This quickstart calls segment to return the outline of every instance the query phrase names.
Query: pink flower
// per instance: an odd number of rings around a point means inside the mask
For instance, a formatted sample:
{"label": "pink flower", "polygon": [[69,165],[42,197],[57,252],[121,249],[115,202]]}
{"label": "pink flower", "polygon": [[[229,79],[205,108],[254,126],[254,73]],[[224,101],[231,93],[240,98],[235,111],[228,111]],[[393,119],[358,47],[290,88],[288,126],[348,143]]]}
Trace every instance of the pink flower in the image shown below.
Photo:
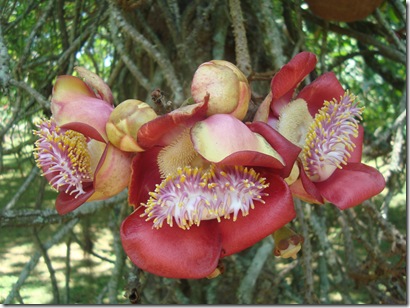
{"label": "pink flower", "polygon": [[230,114],[216,114],[208,116],[208,101],[184,107],[150,121],[141,127],[138,133],[138,144],[147,150],[136,155],[133,161],[131,180],[129,188],[129,201],[136,209],[121,225],[121,237],[125,252],[139,268],[157,275],[172,278],[197,278],[210,277],[218,271],[218,259],[231,255],[249,247],[283,226],[295,217],[293,202],[289,188],[283,179],[289,175],[292,166],[300,150],[267,125],[261,122],[246,125]]}
{"label": "pink flower", "polygon": [[38,130],[33,133],[40,138],[36,141],[35,159],[51,186],[59,192],[56,202],[56,210],[62,215],[74,210],[85,202],[106,199],[115,195],[128,186],[131,162],[133,155],[119,150],[109,143],[105,128],[109,117],[114,108],[111,90],[98,76],[78,66],[77,71],[85,80],[71,76],[59,76],[54,86],[51,104],[52,118],[47,121],[42,121],[38,126]]}
{"label": "pink flower", "polygon": [[302,149],[296,164],[287,180],[294,195],[309,202],[322,204],[327,200],[341,209],[352,207],[381,192],[385,186],[385,180],[379,171],[361,162],[363,135],[363,129],[359,124],[363,107],[358,107],[355,96],[345,92],[334,74],[330,72],[323,74],[296,94],[296,89],[299,84],[315,67],[317,60],[314,54],[307,52],[303,52],[297,55],[274,76],[271,83],[271,91],[259,108],[253,120],[266,122],[273,127],[294,144]]}

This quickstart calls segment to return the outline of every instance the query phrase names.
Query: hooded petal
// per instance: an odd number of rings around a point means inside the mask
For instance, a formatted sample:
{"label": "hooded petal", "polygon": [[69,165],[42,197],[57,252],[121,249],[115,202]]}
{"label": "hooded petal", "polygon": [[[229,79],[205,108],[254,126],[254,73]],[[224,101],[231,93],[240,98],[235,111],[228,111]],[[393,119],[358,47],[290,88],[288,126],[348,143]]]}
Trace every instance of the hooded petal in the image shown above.
{"label": "hooded petal", "polygon": [[192,127],[191,132],[192,142],[196,151],[205,159],[211,162],[220,164],[237,165],[262,166],[274,168],[283,168],[284,164],[284,160],[270,145],[261,135],[254,133],[243,123],[231,115],[221,114],[217,114],[197,123]]}
{"label": "hooded petal", "polygon": [[303,79],[314,69],[317,62],[317,58],[313,53],[307,52],[301,52],[293,58],[279,70],[279,71],[272,79],[271,83],[272,101],[271,108],[275,116],[278,117],[283,106],[292,100],[296,88]]}
{"label": "hooded petal", "polygon": [[131,173],[131,165],[133,154],[122,151],[110,144],[107,144],[106,148],[96,169],[94,177],[94,185],[95,193],[86,201],[101,200],[109,198],[119,193],[128,186]]}
{"label": "hooded petal", "polygon": [[140,217],[144,210],[140,208],[125,219],[122,224],[120,233],[124,250],[134,264],[144,270],[156,275],[171,278],[177,278],[194,279],[203,278],[212,273],[217,266],[221,250],[221,240],[218,231],[218,226],[216,220],[201,222],[200,227],[193,226],[188,230],[184,230],[178,227],[170,227],[166,225],[159,229],[152,229],[153,224]]}
{"label": "hooded petal", "polygon": [[[58,126],[63,126],[72,123],[86,131],[90,129],[86,127],[92,127],[98,134],[100,136],[92,139],[103,140],[108,141],[106,134],[105,127],[113,108],[111,105],[96,97],[93,91],[79,78],[71,76],[59,76],[54,86],[51,107],[52,114]],[[86,135],[85,131],[78,131],[80,132]],[[73,129],[70,125],[69,129]]]}
{"label": "hooded petal", "polygon": [[339,100],[341,96],[343,96],[345,92],[343,88],[333,72],[329,72],[320,76],[311,83],[302,89],[299,93],[297,97],[304,99],[307,103],[310,114],[314,117],[318,110],[322,107],[325,100],[330,101],[334,99]]}
{"label": "hooded petal", "polygon": [[206,118],[206,115],[208,106],[207,99],[205,99],[204,103],[199,103],[182,107],[171,112],[158,117],[142,125],[137,134],[137,143],[143,148],[150,148],[156,146],[165,146],[171,143],[182,131],[191,126],[196,122]]}
{"label": "hooded petal", "polygon": [[263,198],[266,203],[255,202],[255,208],[250,210],[248,216],[239,215],[236,221],[224,219],[219,223],[219,227],[222,238],[222,252],[221,257],[225,257],[243,250],[253,245],[282,227],[296,217],[293,201],[288,185],[278,176],[267,173],[265,174],[261,173],[262,176],[266,177],[266,182],[271,185],[263,191],[270,195]]}
{"label": "hooded petal", "polygon": [[349,163],[341,169],[337,169],[328,180],[321,182],[315,183],[316,186],[325,199],[332,203],[337,207],[342,210],[358,205],[364,201],[380,193],[385,187],[385,179],[379,171],[369,166],[359,163]]}

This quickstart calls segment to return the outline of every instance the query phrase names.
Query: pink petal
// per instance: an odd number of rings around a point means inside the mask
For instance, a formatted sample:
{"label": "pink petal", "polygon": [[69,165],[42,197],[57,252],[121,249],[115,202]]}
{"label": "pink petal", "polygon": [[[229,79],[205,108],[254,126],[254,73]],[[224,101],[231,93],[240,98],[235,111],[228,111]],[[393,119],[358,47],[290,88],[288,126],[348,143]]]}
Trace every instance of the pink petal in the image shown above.
{"label": "pink petal", "polygon": [[[112,106],[97,98],[84,82],[77,78],[72,76],[59,76],[53,89],[53,94],[51,104],[51,110],[54,118],[58,126],[62,126],[74,122],[78,124],[71,124],[81,127],[86,131],[87,126],[92,127],[101,136],[94,139],[101,141],[103,140],[108,141],[106,134],[105,127],[113,108]],[[96,138],[95,134],[92,135]]]}
{"label": "pink petal", "polygon": [[102,200],[107,199],[119,193],[127,187],[130,180],[132,159],[134,154],[132,153],[122,151],[110,144],[107,144],[106,148],[95,171],[94,180],[94,185],[95,191],[88,201],[97,200]]}
{"label": "pink petal", "polygon": [[268,125],[262,122],[254,122],[248,125],[250,130],[263,136],[267,141],[279,154],[283,158],[285,162],[285,166],[281,169],[279,174],[284,178],[288,177],[297,158],[302,148],[300,148],[289,141],[284,137],[277,131]]}
{"label": "pink petal", "polygon": [[142,203],[146,203],[149,198],[149,192],[155,190],[155,185],[160,184],[161,180],[157,162],[157,158],[159,151],[163,148],[159,147],[155,147],[144,152],[137,153],[132,162],[132,169],[129,188],[129,203],[137,207]]}
{"label": "pink petal", "polygon": [[219,228],[222,236],[222,252],[221,257],[228,256],[241,251],[253,245],[294,219],[296,215],[292,198],[289,188],[281,177],[268,173],[263,175],[271,185],[263,191],[269,193],[269,197],[264,197],[266,204],[255,202],[255,208],[250,210],[249,215],[244,217],[239,214],[236,223],[231,219],[222,219],[219,224]]}
{"label": "pink petal", "polygon": [[272,99],[272,103],[271,107],[275,117],[276,116],[277,118],[282,107],[291,101],[296,88],[303,79],[314,69],[317,62],[317,58],[313,53],[307,52],[302,52],[297,55],[281,68],[279,72],[274,76],[271,82]]}
{"label": "pink petal", "polygon": [[220,164],[237,165],[263,166],[282,169],[283,165],[278,158],[271,156],[274,155],[280,156],[265,141],[254,133],[242,122],[231,115],[223,114],[217,114],[195,124],[191,130],[191,139],[195,149],[203,158],[211,162]]}
{"label": "pink petal", "polygon": [[342,210],[358,205],[364,201],[380,193],[385,188],[385,179],[379,171],[367,165],[359,163],[349,163],[341,169],[337,169],[328,180],[316,183],[315,184],[325,199],[332,203],[337,207]]}
{"label": "pink petal", "polygon": [[150,148],[154,146],[165,146],[171,143],[182,131],[191,126],[196,122],[206,118],[206,114],[208,106],[207,99],[203,103],[199,103],[183,107],[158,117],[153,120],[146,123],[147,124],[142,125],[137,134],[137,141],[140,146],[144,148]]}
{"label": "pink petal", "polygon": [[325,100],[330,101],[335,97],[338,101],[342,95],[343,96],[345,91],[338,80],[333,72],[329,72],[320,76],[315,80],[300,91],[297,97],[304,99],[307,103],[310,114],[314,117],[318,110],[322,107]]}
{"label": "pink petal", "polygon": [[125,219],[122,224],[120,233],[124,250],[132,262],[142,269],[156,275],[171,278],[197,279],[205,277],[213,272],[217,265],[221,251],[221,241],[218,232],[217,220],[202,221],[199,227],[193,226],[188,230],[184,230],[176,226],[172,227],[165,225],[161,228],[157,230],[152,228],[153,225],[151,221],[146,222],[145,219],[140,217],[144,209],[140,208]]}

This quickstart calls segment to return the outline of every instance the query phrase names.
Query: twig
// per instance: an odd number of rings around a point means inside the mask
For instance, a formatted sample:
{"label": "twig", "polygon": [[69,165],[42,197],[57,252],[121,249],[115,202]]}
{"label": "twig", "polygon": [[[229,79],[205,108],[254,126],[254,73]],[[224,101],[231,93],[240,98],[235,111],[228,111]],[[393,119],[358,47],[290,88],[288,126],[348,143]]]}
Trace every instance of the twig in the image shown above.
{"label": "twig", "polygon": [[24,82],[18,81],[14,79],[10,79],[9,81],[10,85],[13,85],[24,90],[30,95],[45,109],[50,109],[50,103],[38,92],[34,89],[32,88]]}
{"label": "twig", "polygon": [[70,301],[70,284],[71,264],[71,258],[70,260],[71,254],[71,248],[72,236],[69,235],[66,244],[66,250],[65,267],[66,265],[65,272],[65,302],[67,305]]}
{"label": "twig", "polygon": [[238,68],[246,75],[244,76],[249,76],[252,70],[252,66],[250,58],[246,34],[241,6],[239,0],[229,0],[229,5],[231,17],[232,19],[233,31],[235,39],[235,46],[236,60]]}
{"label": "twig", "polygon": [[302,249],[302,254],[303,268],[305,276],[305,293],[304,297],[307,304],[317,303],[317,298],[314,292],[313,270],[312,267],[312,248],[309,235],[309,229],[306,219],[305,221],[305,216],[301,201],[294,197],[295,209],[297,214],[297,218],[300,224],[302,231],[302,235],[304,238]]}
{"label": "twig", "polygon": [[38,232],[34,226],[33,230],[33,234],[34,240],[38,249],[39,249],[43,257],[45,263],[49,272],[50,276],[51,283],[53,296],[53,303],[58,304],[60,303],[59,289],[58,288],[57,280],[55,276],[55,271],[53,267],[50,259],[47,253],[47,251],[44,247],[38,235]]}
{"label": "twig", "polygon": [[[28,188],[37,175],[39,170],[37,166],[34,166],[27,177],[23,183],[20,187],[18,191],[14,194],[13,198],[9,201],[5,207],[2,212],[8,211],[13,207],[14,207],[17,202],[23,194]],[[1,217],[0,220],[1,222]]]}
{"label": "twig", "polygon": [[239,304],[252,304],[253,291],[255,287],[256,282],[267,259],[270,254],[272,254],[273,246],[273,239],[269,236],[263,240],[263,244],[258,249],[237,291],[237,298]]}
{"label": "twig", "polygon": [[159,52],[157,48],[153,45],[134,27],[128,23],[116,5],[116,1],[112,0],[109,0],[110,6],[110,11],[111,15],[114,19],[118,27],[123,30],[138,44],[156,61],[163,71],[163,73],[170,87],[173,91],[175,96],[175,101],[183,101],[183,90],[181,84],[172,64],[169,60],[167,56]]}
{"label": "twig", "polygon": [[[13,286],[12,289],[3,303],[4,304],[11,304],[11,302],[16,296],[20,288],[29,276],[32,270],[34,269],[42,255],[38,250],[31,258],[29,262],[27,262],[22,271],[17,281]],[[54,245],[61,241],[62,238],[78,223],[79,219],[74,219],[63,226],[62,226],[60,230],[53,236],[54,237],[43,245],[44,249],[47,250]]]}
{"label": "twig", "polygon": [[2,25],[0,22],[0,89],[7,88],[10,79],[9,64],[10,59],[8,53],[7,46],[5,45],[3,36],[2,31]]}

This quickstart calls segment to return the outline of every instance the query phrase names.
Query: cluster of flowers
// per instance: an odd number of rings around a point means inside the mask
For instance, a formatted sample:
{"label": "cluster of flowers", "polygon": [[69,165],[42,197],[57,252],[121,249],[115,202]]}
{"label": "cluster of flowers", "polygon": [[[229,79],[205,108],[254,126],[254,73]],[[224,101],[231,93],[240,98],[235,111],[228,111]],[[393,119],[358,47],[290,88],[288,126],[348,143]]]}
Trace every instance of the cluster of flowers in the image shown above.
{"label": "cluster of flowers", "polygon": [[200,278],[217,276],[219,260],[248,248],[273,233],[276,244],[275,255],[294,256],[304,239],[283,227],[295,218],[294,197],[315,204],[332,203],[341,210],[352,207],[381,192],[385,185],[384,178],[376,169],[361,163],[363,128],[359,123],[363,107],[359,107],[355,96],[345,92],[333,73],[325,73],[296,94],[298,85],[315,67],[317,60],[315,54],[303,52],[296,56],[273,77],[270,92],[258,109],[252,122],[243,122],[248,110],[251,92],[247,79],[236,66],[226,61],[215,60],[201,64],[194,75],[191,86],[192,104],[181,107],[166,114],[159,115],[146,103],[136,100],[126,100],[114,108],[111,90],[98,76],[80,67],[75,68],[80,77],[59,76],[54,86],[51,104],[52,118],[38,124],[36,147],[34,154],[38,165],[49,182],[59,192],[56,202],[56,210],[62,215],[74,210],[85,202],[110,198],[128,186],[130,204],[134,210],[123,222],[120,231],[123,247],[128,256],[139,268],[157,275],[172,278]]}

